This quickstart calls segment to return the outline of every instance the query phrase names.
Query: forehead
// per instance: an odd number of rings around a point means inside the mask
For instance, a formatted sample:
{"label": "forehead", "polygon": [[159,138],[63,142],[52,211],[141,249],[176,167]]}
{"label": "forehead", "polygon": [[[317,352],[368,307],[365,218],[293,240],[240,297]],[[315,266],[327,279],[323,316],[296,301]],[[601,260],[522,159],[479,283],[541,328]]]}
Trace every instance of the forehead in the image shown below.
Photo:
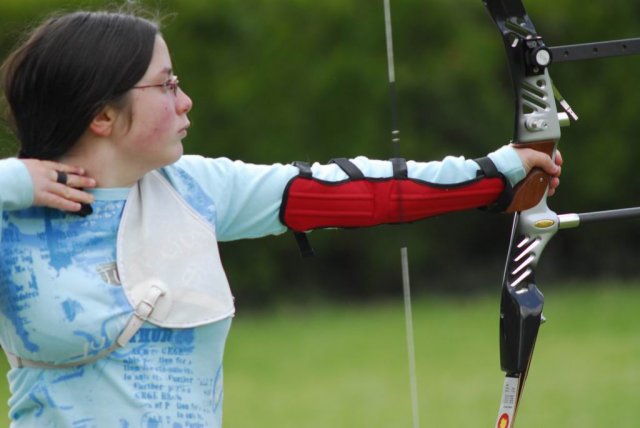
{"label": "forehead", "polygon": [[151,78],[159,76],[166,76],[172,74],[172,66],[171,59],[168,47],[164,39],[159,35],[157,35],[155,41],[154,48],[151,61],[143,79]]}

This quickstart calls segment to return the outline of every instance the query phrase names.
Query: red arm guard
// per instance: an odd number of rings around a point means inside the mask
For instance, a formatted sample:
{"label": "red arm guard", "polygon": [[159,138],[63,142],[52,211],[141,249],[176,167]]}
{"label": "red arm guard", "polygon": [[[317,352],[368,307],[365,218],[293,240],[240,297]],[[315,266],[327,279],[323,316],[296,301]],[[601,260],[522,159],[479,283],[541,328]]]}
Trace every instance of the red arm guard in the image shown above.
{"label": "red arm guard", "polygon": [[301,166],[301,175],[294,178],[287,185],[280,214],[281,221],[295,232],[302,232],[314,229],[333,227],[343,228],[364,227],[386,224],[411,222],[444,213],[491,206],[499,201],[501,210],[510,200],[510,187],[487,158],[476,161],[481,165],[482,171],[476,179],[452,185],[444,185],[406,178],[406,167],[402,161],[400,165],[404,170],[396,168],[398,160],[394,160],[394,177],[382,179],[367,178],[351,163],[343,159],[334,161],[350,176],[349,180],[338,182],[329,182],[312,178],[307,166],[307,172]]}

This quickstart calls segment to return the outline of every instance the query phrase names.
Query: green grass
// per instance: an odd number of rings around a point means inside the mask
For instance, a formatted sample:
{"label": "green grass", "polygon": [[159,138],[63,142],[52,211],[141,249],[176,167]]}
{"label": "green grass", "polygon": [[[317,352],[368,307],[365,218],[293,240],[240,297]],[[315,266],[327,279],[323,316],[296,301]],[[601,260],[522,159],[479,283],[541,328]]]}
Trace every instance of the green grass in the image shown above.
{"label": "green grass", "polygon": [[[412,427],[403,314],[401,303],[355,306],[325,305],[301,307],[289,306],[267,314],[244,314],[241,308],[231,331],[225,359],[225,428]],[[518,428],[555,426],[584,428],[613,426],[621,428],[638,426],[640,411],[637,407],[640,378],[640,319],[636,316],[640,302],[640,288],[609,285],[555,292],[547,284],[545,315],[549,321],[542,327],[518,418]],[[498,361],[497,296],[461,298],[427,297],[414,302],[414,311],[421,423],[422,427],[492,427],[495,421],[503,378]]]}

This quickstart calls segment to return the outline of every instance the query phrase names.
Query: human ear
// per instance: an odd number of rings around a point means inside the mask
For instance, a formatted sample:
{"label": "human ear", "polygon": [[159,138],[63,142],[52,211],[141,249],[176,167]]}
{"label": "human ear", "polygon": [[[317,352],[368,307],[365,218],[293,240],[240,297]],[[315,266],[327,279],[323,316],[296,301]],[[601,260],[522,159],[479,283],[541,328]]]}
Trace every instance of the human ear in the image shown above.
{"label": "human ear", "polygon": [[93,119],[90,124],[89,128],[92,132],[98,136],[103,137],[108,137],[112,134],[115,122],[116,122],[117,112],[111,107],[106,107],[98,113]]}

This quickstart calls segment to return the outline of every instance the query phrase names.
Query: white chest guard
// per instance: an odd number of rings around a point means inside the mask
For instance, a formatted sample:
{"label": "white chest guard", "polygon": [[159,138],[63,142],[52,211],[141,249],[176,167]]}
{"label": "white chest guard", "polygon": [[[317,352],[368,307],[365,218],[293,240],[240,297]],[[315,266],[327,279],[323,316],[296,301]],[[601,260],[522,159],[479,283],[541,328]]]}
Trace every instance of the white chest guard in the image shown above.
{"label": "white chest guard", "polygon": [[235,311],[233,299],[220,259],[214,227],[189,206],[164,177],[158,172],[154,171],[144,176],[131,191],[126,201],[117,236],[117,264],[120,281],[126,296],[134,312],[117,339],[108,347],[97,353],[75,361],[56,364],[22,358],[5,350],[12,367],[66,368],[92,363],[125,346],[146,321],[161,327],[172,328],[190,328],[218,321],[233,315]]}
{"label": "white chest guard", "polygon": [[140,308],[141,304],[152,303],[153,309],[146,319],[155,325],[171,328],[189,328],[215,322],[234,314],[233,298],[222,266],[214,227],[193,210],[159,172],[154,171],[144,176],[131,191],[126,202],[117,237],[117,264],[120,280],[127,298],[134,309]]}

